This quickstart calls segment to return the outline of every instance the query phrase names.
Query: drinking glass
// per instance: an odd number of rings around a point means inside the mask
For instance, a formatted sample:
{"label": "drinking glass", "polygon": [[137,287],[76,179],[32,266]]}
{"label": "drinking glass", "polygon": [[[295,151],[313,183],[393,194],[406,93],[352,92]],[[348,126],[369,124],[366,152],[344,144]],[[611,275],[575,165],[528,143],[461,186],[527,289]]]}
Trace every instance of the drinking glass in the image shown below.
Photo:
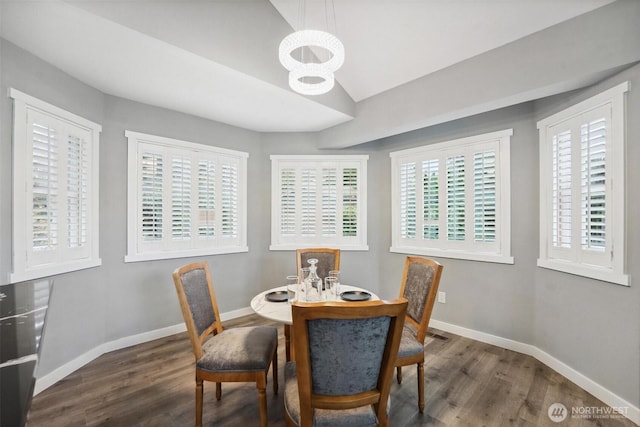
{"label": "drinking glass", "polygon": [[306,288],[305,284],[308,277],[310,271],[308,267],[304,267],[299,269],[297,279],[297,301],[308,301],[306,293]]}
{"label": "drinking glass", "polygon": [[325,291],[327,296],[327,300],[334,301],[338,299],[338,281],[337,277],[330,276],[325,279]]}
{"label": "drinking glass", "polygon": [[335,279],[335,285],[336,289],[335,292],[336,296],[339,296],[340,292],[339,288],[340,286],[340,280],[339,275],[340,277],[340,271],[338,270],[333,270],[329,271],[328,277],[334,277]]}
{"label": "drinking glass", "polygon": [[299,280],[298,279],[298,275],[289,275],[287,276],[286,277],[287,283],[288,299],[289,303],[290,303],[297,300],[298,296],[299,288],[298,284]]}

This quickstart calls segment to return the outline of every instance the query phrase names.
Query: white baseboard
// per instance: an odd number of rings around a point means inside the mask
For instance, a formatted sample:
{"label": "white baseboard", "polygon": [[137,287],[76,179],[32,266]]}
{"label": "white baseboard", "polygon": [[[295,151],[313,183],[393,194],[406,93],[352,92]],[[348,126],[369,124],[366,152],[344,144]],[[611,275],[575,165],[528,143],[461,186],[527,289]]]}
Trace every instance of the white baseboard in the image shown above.
{"label": "white baseboard", "polygon": [[[540,349],[532,345],[467,328],[434,319],[429,322],[431,327],[510,350],[526,354],[533,357],[567,378],[608,405],[615,408],[627,408],[623,414],[635,424],[640,425],[640,408],[634,405],[557,359]],[[34,394],[36,395],[78,369],[105,353],[161,338],[185,331],[184,323],[175,325],[131,336],[125,337],[105,343],[87,352],[36,380]],[[221,321],[229,320],[254,313],[250,306],[221,314]]]}
{"label": "white baseboard", "polygon": [[[37,378],[34,390],[34,395],[36,395],[90,362],[102,355],[109,352],[121,349],[183,332],[187,329],[184,323],[174,325],[143,333],[125,337],[104,343],[90,350],[47,374]],[[229,320],[255,313],[250,307],[244,308],[223,313],[220,316],[222,321]]]}
{"label": "white baseboard", "polygon": [[621,408],[620,413],[636,424],[640,426],[640,408],[634,405],[607,389],[571,367],[540,349],[532,345],[474,330],[434,319],[431,319],[429,325],[430,327],[462,336],[482,342],[525,354],[533,357],[539,361],[557,372],[576,384],[583,389],[613,408]]}

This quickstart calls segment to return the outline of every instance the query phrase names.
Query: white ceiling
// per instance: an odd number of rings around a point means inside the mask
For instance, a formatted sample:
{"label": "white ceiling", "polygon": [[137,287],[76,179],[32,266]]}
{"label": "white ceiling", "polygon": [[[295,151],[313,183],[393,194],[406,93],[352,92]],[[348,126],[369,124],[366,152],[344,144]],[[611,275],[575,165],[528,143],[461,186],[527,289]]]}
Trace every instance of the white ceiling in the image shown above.
{"label": "white ceiling", "polygon": [[[357,102],[607,4],[612,0],[306,0],[303,19],[298,0],[170,0],[158,2],[143,0],[43,0],[37,1],[1,0],[0,35],[82,81],[106,93],[258,131],[318,131],[350,120],[357,110]],[[278,42],[292,29],[301,29],[303,25],[333,32],[340,38],[346,49],[346,63],[336,74],[337,86],[332,94],[315,97],[300,96],[286,87],[287,72],[277,61]]]}

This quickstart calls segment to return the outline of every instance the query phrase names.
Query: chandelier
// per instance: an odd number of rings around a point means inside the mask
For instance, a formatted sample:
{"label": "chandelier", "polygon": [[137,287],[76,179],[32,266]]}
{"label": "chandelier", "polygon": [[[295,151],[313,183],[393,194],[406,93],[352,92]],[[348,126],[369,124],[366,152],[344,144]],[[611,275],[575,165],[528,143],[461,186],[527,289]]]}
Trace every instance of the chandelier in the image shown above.
{"label": "chandelier", "polygon": [[[319,95],[330,91],[334,85],[334,73],[344,64],[345,52],[342,42],[332,34],[323,31],[307,29],[291,33],[282,40],[279,47],[279,59],[281,63],[289,72],[289,85],[294,91],[306,95]],[[331,54],[330,58],[323,62],[304,62],[304,48],[315,48],[324,49]],[[300,60],[294,58],[293,54],[296,50],[300,50]]]}

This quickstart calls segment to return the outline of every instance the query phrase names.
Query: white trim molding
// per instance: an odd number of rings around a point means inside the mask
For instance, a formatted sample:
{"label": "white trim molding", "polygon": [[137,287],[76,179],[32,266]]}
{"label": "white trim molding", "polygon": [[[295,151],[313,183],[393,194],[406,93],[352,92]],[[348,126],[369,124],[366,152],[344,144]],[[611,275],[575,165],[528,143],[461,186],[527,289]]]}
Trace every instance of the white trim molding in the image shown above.
{"label": "white trim molding", "polygon": [[[180,333],[186,331],[186,327],[184,323],[169,326],[151,331],[125,337],[104,343],[86,352],[49,373],[37,378],[34,391],[34,396],[45,390],[72,373],[106,353],[140,344]],[[227,312],[221,314],[221,320],[224,321],[233,319],[254,313],[250,307],[240,309]]]}
{"label": "white trim molding", "polygon": [[640,426],[640,408],[599,384],[560,360],[552,356],[536,346],[475,330],[431,318],[429,327],[462,336],[471,339],[528,355],[534,358],[565,377],[606,404],[614,408],[627,408],[622,415]]}

